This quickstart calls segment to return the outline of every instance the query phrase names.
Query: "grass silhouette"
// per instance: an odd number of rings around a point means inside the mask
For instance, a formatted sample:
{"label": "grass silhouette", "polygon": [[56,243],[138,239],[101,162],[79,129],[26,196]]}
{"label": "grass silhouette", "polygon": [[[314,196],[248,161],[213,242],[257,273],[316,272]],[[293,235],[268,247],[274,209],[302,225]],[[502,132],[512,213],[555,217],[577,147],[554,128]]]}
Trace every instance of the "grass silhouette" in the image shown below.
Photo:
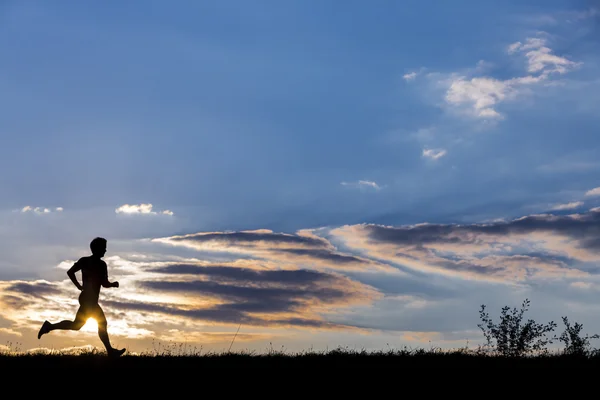
{"label": "grass silhouette", "polygon": [[421,348],[413,349],[408,348],[374,351],[358,350],[341,347],[324,351],[306,351],[296,352],[274,351],[259,352],[253,351],[230,351],[202,353],[194,350],[182,351],[182,345],[174,345],[170,348],[166,346],[163,351],[150,351],[137,354],[127,354],[115,359],[107,357],[105,353],[96,349],[73,352],[54,351],[46,353],[19,353],[7,351],[0,353],[0,364],[4,367],[50,367],[54,368],[101,367],[146,368],[249,367],[352,367],[520,367],[562,367],[583,366],[596,367],[600,366],[600,353],[595,352],[587,355],[575,355],[560,351],[518,357],[495,354],[483,348],[444,350],[440,348],[425,349]]}
{"label": "grass silhouette", "polygon": [[[551,335],[557,325],[552,321],[542,325],[531,319],[524,321],[524,315],[531,303],[526,298],[520,309],[503,307],[500,314],[500,321],[496,324],[486,311],[485,305],[481,305],[480,316],[482,323],[478,324],[488,342],[473,349],[467,346],[456,349],[444,349],[437,347],[412,349],[406,346],[401,348],[376,351],[358,350],[347,347],[338,347],[331,350],[291,352],[273,349],[272,343],[265,352],[249,351],[231,351],[235,336],[226,352],[204,352],[202,347],[190,347],[186,344],[153,342],[152,349],[138,354],[126,354],[118,358],[107,357],[105,351],[93,348],[41,351],[21,351],[19,343],[8,343],[7,350],[0,351],[0,365],[7,368],[16,367],[113,367],[132,368],[263,367],[333,367],[337,368],[374,367],[579,367],[600,367],[600,350],[591,347],[590,339],[599,339],[600,335],[581,336],[582,324],[569,322],[567,317],[562,317],[565,329],[561,336]],[[556,341],[562,342],[565,348],[550,350],[546,347]]]}

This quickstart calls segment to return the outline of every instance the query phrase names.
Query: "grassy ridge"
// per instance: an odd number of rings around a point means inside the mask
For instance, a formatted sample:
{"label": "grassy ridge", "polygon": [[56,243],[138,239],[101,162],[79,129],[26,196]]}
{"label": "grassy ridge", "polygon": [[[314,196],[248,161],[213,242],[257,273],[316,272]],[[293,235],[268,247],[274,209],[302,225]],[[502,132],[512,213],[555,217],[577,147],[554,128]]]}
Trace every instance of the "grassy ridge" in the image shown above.
{"label": "grassy ridge", "polygon": [[600,367],[600,356],[570,356],[559,353],[524,357],[507,357],[490,355],[477,351],[460,350],[454,351],[428,350],[395,350],[370,352],[350,350],[341,348],[325,352],[315,352],[291,353],[271,352],[262,354],[225,352],[218,354],[195,355],[153,354],[127,355],[114,359],[107,357],[104,353],[84,352],[78,355],[68,354],[0,354],[0,368],[24,367],[31,368],[136,368],[211,368],[302,367],[368,368],[377,367],[391,368],[406,367],[485,367]]}

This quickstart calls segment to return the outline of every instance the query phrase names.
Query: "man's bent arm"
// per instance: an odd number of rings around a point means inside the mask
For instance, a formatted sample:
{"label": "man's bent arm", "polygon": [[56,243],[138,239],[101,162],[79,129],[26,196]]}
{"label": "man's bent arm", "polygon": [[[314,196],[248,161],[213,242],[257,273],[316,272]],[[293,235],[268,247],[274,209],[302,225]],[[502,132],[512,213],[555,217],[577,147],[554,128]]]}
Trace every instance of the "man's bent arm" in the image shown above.
{"label": "man's bent arm", "polygon": [[119,286],[118,282],[111,282],[108,280],[107,267],[107,266],[104,262],[103,269],[103,280],[101,284],[104,288],[119,287]]}
{"label": "man's bent arm", "polygon": [[75,274],[81,268],[75,264],[67,271],[67,274],[76,287],[81,291],[84,289],[78,281]]}
{"label": "man's bent arm", "polygon": [[101,284],[104,288],[118,287],[118,282],[109,282],[106,276]]}

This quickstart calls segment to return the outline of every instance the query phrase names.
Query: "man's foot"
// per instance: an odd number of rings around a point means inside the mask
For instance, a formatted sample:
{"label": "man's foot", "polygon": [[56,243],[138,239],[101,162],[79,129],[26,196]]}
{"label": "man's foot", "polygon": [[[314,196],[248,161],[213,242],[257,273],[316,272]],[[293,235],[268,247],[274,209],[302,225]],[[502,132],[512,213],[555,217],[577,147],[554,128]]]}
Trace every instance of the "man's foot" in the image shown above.
{"label": "man's foot", "polygon": [[114,349],[114,348],[110,350],[107,353],[109,357],[118,357],[122,355],[126,350],[125,348],[121,349]]}
{"label": "man's foot", "polygon": [[49,331],[50,323],[46,320],[43,324],[38,333],[38,339],[40,339],[42,335],[48,333]]}

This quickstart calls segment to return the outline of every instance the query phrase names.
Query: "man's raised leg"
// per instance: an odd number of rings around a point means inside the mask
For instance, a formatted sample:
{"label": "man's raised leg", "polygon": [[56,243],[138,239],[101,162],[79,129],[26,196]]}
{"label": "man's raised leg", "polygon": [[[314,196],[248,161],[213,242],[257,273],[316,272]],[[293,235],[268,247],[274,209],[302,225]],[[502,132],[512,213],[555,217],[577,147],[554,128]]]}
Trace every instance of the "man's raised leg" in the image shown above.
{"label": "man's raised leg", "polygon": [[54,330],[79,330],[85,325],[86,319],[82,309],[80,308],[77,313],[74,321],[64,320],[53,324],[46,320],[43,324],[38,333],[38,340],[41,336]]}

